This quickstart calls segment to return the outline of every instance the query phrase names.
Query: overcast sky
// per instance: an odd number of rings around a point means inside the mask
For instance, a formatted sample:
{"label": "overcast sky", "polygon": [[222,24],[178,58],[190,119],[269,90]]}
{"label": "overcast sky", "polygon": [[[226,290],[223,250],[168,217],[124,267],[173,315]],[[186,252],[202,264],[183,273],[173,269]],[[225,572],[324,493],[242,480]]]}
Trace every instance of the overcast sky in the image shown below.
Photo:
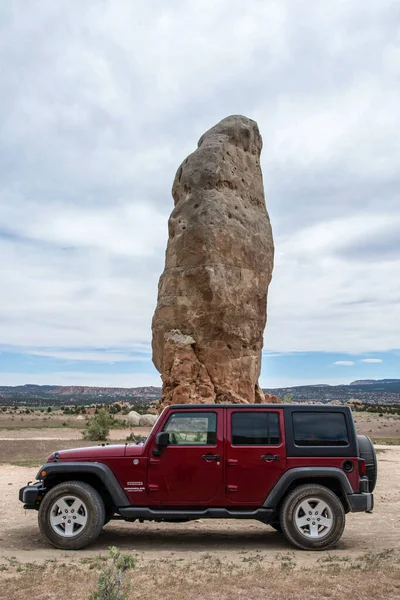
{"label": "overcast sky", "polygon": [[262,386],[348,381],[358,378],[400,377],[400,3],[395,0],[175,0],[56,0],[18,0],[0,5],[0,384],[45,383],[130,386],[160,384],[150,359],[151,323],[167,238],[167,220],[172,207],[171,186],[177,168],[205,130],[229,114],[243,114],[258,121],[264,141],[262,163],[267,201],[275,238],[276,260],[269,298]]}

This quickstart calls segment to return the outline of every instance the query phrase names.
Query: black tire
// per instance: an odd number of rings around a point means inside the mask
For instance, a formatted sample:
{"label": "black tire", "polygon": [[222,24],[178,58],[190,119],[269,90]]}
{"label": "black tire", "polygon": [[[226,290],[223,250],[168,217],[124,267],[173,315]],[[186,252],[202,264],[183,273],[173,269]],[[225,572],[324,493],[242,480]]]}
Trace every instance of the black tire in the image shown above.
{"label": "black tire", "polygon": [[[343,532],[345,524],[345,513],[343,505],[339,498],[329,489],[324,486],[316,484],[305,484],[298,487],[291,491],[285,499],[281,507],[280,520],[283,533],[288,540],[294,545],[303,550],[324,550],[333,547],[339,540]],[[299,505],[308,499],[316,499],[324,502],[329,507],[330,519],[332,522],[331,529],[321,537],[310,537],[305,533],[296,525],[295,516],[300,507]],[[317,521],[319,518],[310,514],[310,525],[304,525],[310,528],[313,517]]]}
{"label": "black tire", "polygon": [[373,444],[371,440],[368,436],[362,435],[357,435],[358,440],[359,450],[360,457],[364,459],[366,464],[366,472],[369,482],[369,492],[372,493],[375,488],[377,480],[377,459],[375,450]]}
{"label": "black tire", "polygon": [[[100,533],[105,522],[105,510],[104,503],[99,493],[91,486],[86,483],[78,481],[68,481],[54,486],[44,497],[40,505],[38,517],[38,522],[41,533],[49,543],[57,548],[65,550],[76,550],[85,547],[94,541]],[[61,534],[57,533],[51,524],[50,520],[52,511],[57,500],[69,496],[74,497],[82,501],[87,509],[83,516],[86,520],[85,524],[79,532],[70,537],[65,537]]]}

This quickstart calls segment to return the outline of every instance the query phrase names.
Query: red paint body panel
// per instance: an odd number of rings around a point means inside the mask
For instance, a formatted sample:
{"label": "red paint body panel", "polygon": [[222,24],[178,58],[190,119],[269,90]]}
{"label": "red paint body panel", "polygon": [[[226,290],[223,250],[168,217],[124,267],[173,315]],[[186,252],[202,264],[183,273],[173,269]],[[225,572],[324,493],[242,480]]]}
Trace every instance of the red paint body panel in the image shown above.
{"label": "red paint body panel", "polygon": [[[217,432],[215,445],[200,445],[196,446],[190,445],[168,446],[156,460],[152,459],[148,464],[148,487],[153,486],[148,492],[150,502],[167,506],[215,504],[219,492],[223,485],[224,437],[224,409],[202,409],[200,405],[196,412],[217,413]],[[156,443],[154,437],[147,446],[150,458]],[[170,414],[166,413],[160,421],[160,431],[163,428]],[[214,456],[219,455],[221,460],[204,460],[203,456]]]}
{"label": "red paint body panel", "polygon": [[[226,409],[226,455],[227,463],[226,478],[227,494],[230,501],[236,505],[257,506],[262,504],[269,492],[286,469],[286,452],[283,413],[283,409],[249,409],[245,412],[275,412],[279,413],[281,440],[280,445],[264,445],[232,446],[231,417],[238,409]],[[279,460],[265,461],[261,457],[268,454],[279,456]]]}
{"label": "red paint body panel", "polygon": [[342,469],[344,461],[352,461],[354,464],[354,470],[350,473],[345,473],[355,493],[359,492],[359,483],[358,460],[357,456],[353,458],[345,457],[324,457],[309,457],[305,458],[299,457],[287,457],[287,469],[306,466],[313,467],[336,467]]}
{"label": "red paint body panel", "polygon": [[[204,408],[200,405],[195,407],[195,412],[215,412],[217,416],[217,433],[215,445],[171,445],[164,449],[159,457],[153,456],[157,433],[162,431],[174,409],[174,406],[164,409],[143,447],[135,444],[98,446],[59,451],[59,461],[91,461],[104,463],[111,469],[127,496],[130,504],[138,506],[176,506],[249,507],[262,505],[269,492],[286,470],[298,467],[337,467],[342,469],[344,460],[354,461],[354,471],[346,474],[354,491],[359,492],[358,458],[328,457],[287,457],[284,421],[284,409],[279,407],[248,407],[247,411],[279,412],[281,441],[277,446],[232,446],[231,416],[237,409],[233,408]],[[261,459],[264,454],[279,456],[278,460],[269,462]],[[219,460],[204,460],[203,456],[208,454],[219,455]],[[194,412],[194,407],[188,407],[188,412]],[[48,460],[55,459],[53,453]],[[179,408],[181,414],[185,409]]]}
{"label": "red paint body panel", "polygon": [[[118,445],[100,445],[89,447],[85,447],[63,450],[59,451],[59,460],[67,461],[76,460],[83,461],[87,460],[89,461],[98,460],[102,462],[109,457],[123,457],[125,454],[125,449],[126,447],[123,443]],[[54,452],[49,458],[50,461],[54,460]]]}

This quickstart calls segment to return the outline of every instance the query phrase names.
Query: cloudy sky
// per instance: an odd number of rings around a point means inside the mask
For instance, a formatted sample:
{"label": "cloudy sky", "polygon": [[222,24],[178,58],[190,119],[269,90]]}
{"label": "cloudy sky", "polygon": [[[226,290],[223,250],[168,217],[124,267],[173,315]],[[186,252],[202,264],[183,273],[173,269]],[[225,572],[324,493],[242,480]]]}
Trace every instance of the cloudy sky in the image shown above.
{"label": "cloudy sky", "polygon": [[262,162],[267,200],[275,238],[276,262],[270,294],[261,383],[266,386],[345,382],[358,378],[400,377],[400,4],[395,0],[169,0],[19,0],[0,4],[0,385],[35,383],[131,386],[160,384],[150,358],[150,324],[156,301],[157,282],[163,268],[168,216],[172,208],[171,185],[177,168],[205,130],[229,114],[243,114],[258,121],[264,140]]}

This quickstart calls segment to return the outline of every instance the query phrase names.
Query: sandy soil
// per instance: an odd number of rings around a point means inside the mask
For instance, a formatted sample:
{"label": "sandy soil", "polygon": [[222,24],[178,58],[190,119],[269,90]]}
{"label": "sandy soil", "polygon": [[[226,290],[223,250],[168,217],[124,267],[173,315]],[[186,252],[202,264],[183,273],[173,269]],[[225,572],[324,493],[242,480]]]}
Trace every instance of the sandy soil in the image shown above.
{"label": "sandy soil", "polygon": [[353,417],[356,425],[357,433],[367,435],[374,438],[399,438],[399,444],[400,442],[400,415],[391,415],[393,416],[384,415],[380,417],[379,414],[364,412],[353,412]]}
{"label": "sandy soil", "polygon": [[[105,553],[110,545],[115,545],[124,550],[134,552],[145,561],[173,557],[186,562],[202,555],[211,555],[234,562],[243,558],[243,553],[262,553],[263,559],[273,564],[279,553],[294,553],[297,562],[311,564],[321,558],[319,553],[297,551],[285,541],[284,537],[268,527],[254,521],[203,520],[181,525],[113,522],[107,524],[95,545],[78,552],[63,552],[52,548],[42,539],[37,526],[37,513],[33,511],[24,511],[18,499],[18,489],[35,476],[35,469],[0,464],[0,564],[13,556],[22,562],[41,562],[56,558],[65,562],[72,562],[87,557]],[[361,513],[348,515],[345,532],[336,550],[335,555],[355,557],[370,551],[376,552],[400,547],[400,446],[385,447],[378,455],[379,463],[379,477],[375,497],[375,509],[372,515]]]}
{"label": "sandy soil", "polygon": [[[34,440],[38,441],[51,440],[63,441],[64,440],[75,440],[78,447],[83,440],[83,438],[79,439],[77,436],[77,430],[70,428],[42,428],[0,429],[0,441],[9,440]],[[145,427],[136,427],[133,429],[111,429],[109,437],[110,441],[119,440],[124,440],[133,430],[136,435],[148,435],[151,428]],[[82,431],[84,428],[84,423],[82,426]],[[58,449],[61,449],[58,444]]]}
{"label": "sandy soil", "polygon": [[[0,412],[0,439],[54,439],[65,440],[76,439],[80,437],[78,431],[83,430],[87,420],[78,420],[76,416],[62,415],[53,413],[49,416],[37,415],[11,415]],[[380,415],[376,413],[360,412],[353,412],[358,434],[365,434],[375,438],[398,438],[400,443],[400,415]],[[130,432],[131,428],[111,430],[111,440],[124,439]],[[135,433],[148,432],[149,428],[134,428]],[[117,421],[126,421],[126,415],[116,415]]]}

